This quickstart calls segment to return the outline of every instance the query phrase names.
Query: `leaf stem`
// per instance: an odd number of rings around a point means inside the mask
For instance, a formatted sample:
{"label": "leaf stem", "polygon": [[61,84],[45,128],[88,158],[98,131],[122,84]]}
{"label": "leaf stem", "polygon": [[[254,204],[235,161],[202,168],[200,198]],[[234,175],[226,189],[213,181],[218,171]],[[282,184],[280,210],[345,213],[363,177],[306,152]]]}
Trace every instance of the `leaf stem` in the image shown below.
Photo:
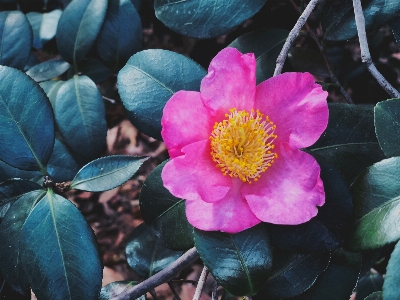
{"label": "leaf stem", "polygon": [[173,285],[172,281],[169,281],[168,284],[175,298],[175,300],[181,300],[180,296],[178,295]]}
{"label": "leaf stem", "polygon": [[304,25],[319,0],[311,0],[304,10],[293,28],[290,32],[278,57],[276,61],[276,66],[273,77],[278,75],[281,74],[283,67],[285,61],[289,51],[294,41],[297,37],[298,36],[301,29]]}
{"label": "leaf stem", "polygon": [[190,249],[174,262],[164,269],[156,274],[145,280],[137,285],[131,287],[127,287],[124,292],[115,296],[112,300],[126,300],[135,299],[143,295],[148,291],[162,284],[171,280],[184,269],[198,259],[199,255],[195,247]]}
{"label": "leaf stem", "polygon": [[378,71],[373,63],[369,50],[366,34],[365,25],[365,20],[360,0],[353,0],[353,5],[355,17],[360,46],[362,62],[364,63],[369,71],[372,75],[382,87],[391,97],[396,98],[400,98],[400,93],[384,78],[382,74]]}
{"label": "leaf stem", "polygon": [[204,286],[206,280],[209,272],[206,266],[205,265],[201,273],[196,290],[194,295],[193,300],[199,300]]}

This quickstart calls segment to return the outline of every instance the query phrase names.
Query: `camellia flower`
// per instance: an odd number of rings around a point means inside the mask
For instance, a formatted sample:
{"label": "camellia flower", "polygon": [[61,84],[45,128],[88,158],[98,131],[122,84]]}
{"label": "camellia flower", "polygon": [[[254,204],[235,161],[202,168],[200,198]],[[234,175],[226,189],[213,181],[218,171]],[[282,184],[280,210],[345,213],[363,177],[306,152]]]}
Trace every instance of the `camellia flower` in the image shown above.
{"label": "camellia flower", "polygon": [[171,159],[163,168],[162,179],[165,187],[175,196],[186,200],[186,215],[189,222],[198,229],[209,231],[217,230],[232,233],[241,231],[263,222],[278,224],[298,224],[306,222],[317,214],[317,206],[323,205],[325,201],[323,184],[320,178],[320,167],[312,156],[300,150],[315,143],[327,126],[328,119],[327,94],[314,80],[313,76],[308,73],[286,73],[269,79],[256,86],[256,62],[253,54],[243,54],[233,48],[224,48],[211,62],[207,74],[201,82],[200,92],[190,91],[179,91],[173,95],[164,108],[162,119],[162,136],[170,155]]}

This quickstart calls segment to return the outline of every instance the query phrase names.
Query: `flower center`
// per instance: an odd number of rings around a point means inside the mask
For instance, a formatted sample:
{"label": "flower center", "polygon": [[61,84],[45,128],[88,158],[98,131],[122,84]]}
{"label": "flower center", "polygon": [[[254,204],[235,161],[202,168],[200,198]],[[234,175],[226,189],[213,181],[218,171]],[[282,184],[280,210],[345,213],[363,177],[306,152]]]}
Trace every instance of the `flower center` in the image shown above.
{"label": "flower center", "polygon": [[228,175],[232,177],[238,177],[244,182],[252,183],[252,180],[256,181],[261,177],[261,173],[265,172],[274,162],[278,155],[272,151],[274,148],[273,142],[278,137],[274,133],[276,126],[270,120],[268,116],[265,117],[259,110],[248,112],[246,110],[238,111],[234,107],[225,116],[228,118],[220,122],[216,122],[210,137],[211,143],[211,154],[212,158],[217,164],[216,166],[220,168],[224,175]]}

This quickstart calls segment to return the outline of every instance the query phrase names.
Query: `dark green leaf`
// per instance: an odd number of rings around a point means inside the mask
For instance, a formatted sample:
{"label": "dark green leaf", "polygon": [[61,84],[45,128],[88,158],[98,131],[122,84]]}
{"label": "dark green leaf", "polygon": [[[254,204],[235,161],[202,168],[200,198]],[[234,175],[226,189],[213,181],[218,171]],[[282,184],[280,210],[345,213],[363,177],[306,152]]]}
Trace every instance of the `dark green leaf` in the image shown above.
{"label": "dark green leaf", "polygon": [[165,247],[160,239],[156,236],[152,230],[146,223],[141,223],[132,233],[128,239],[128,243],[125,250],[128,264],[135,272],[138,275],[142,278],[148,278],[162,270],[181,256],[184,252],[180,251],[174,251]]}
{"label": "dark green leaf", "polygon": [[3,65],[23,70],[29,58],[32,45],[32,31],[28,21],[25,15],[19,11],[2,11],[0,14],[0,41],[1,45],[0,58],[0,65]]}
{"label": "dark green leaf", "polygon": [[17,70],[4,66],[0,66],[0,159],[9,164],[15,167],[26,170],[39,170],[46,175],[46,165],[51,155],[54,142],[54,122],[52,109],[49,101],[42,89],[27,75]]}
{"label": "dark green leaf", "polygon": [[0,244],[0,270],[9,284],[16,290],[21,293],[26,293],[29,289],[29,281],[22,267],[19,255],[21,251],[20,247],[21,235],[21,230],[25,222],[31,211],[38,201],[44,197],[46,193],[46,191],[42,189],[25,193],[9,208],[0,225],[0,240],[2,241]]}
{"label": "dark green leaf", "polygon": [[263,223],[259,225],[235,234],[231,234],[213,231],[202,231],[195,228],[194,233],[196,247],[202,260],[219,284],[223,286],[226,290],[235,295],[254,295],[263,285],[266,281],[271,270],[272,262],[272,252],[267,233]]}
{"label": "dark green leaf", "polygon": [[59,8],[48,13],[29,12],[26,16],[32,28],[33,32],[33,46],[37,49],[41,49],[45,43],[55,37],[58,23],[62,12]]}
{"label": "dark green leaf", "polygon": [[292,300],[345,300],[349,299],[351,294],[357,283],[361,262],[361,254],[353,253],[342,250],[339,249],[333,253],[331,261],[326,271],[320,275],[320,276],[309,290],[302,294],[291,299]]}
{"label": "dark green leaf", "polygon": [[27,63],[26,64],[23,70],[24,71],[26,71],[32,67],[40,63],[40,62],[33,53],[34,52],[31,52]]}
{"label": "dark green leaf", "polygon": [[233,0],[222,3],[217,0],[196,1],[168,0],[155,0],[154,5],[156,17],[164,23],[168,27],[184,35],[197,38],[209,38],[216,37],[225,33],[249,18],[259,11],[266,2],[266,0]]}
{"label": "dark green leaf", "polygon": [[100,158],[93,161],[84,166],[75,176],[70,185],[71,189],[75,189],[96,192],[108,190],[112,189],[124,183],[132,177],[143,163],[149,157],[139,157],[123,155],[114,155]]}
{"label": "dark green leaf", "polygon": [[5,280],[1,274],[0,275],[0,299],[4,299],[5,300],[9,299],[16,300],[31,300],[31,295],[29,292],[27,295],[23,295],[13,289]]}
{"label": "dark green leaf", "polygon": [[194,246],[193,233],[193,227],[188,223],[185,212],[185,200],[174,197],[164,186],[161,176],[162,169],[166,163],[165,161],[150,173],[143,184],[140,196],[140,205],[141,213],[145,222],[150,225],[157,235],[161,237],[166,247],[173,250],[186,250]]}
{"label": "dark green leaf", "polygon": [[55,116],[58,127],[68,146],[77,154],[83,157],[87,160],[90,160],[97,156],[105,142],[107,130],[105,118],[105,106],[102,97],[93,81],[88,76],[75,76],[73,78],[64,83],[58,90],[54,109]]}
{"label": "dark green leaf", "polygon": [[256,70],[257,84],[273,76],[276,64],[276,60],[288,36],[289,31],[282,29],[264,29],[244,34],[232,42],[229,46],[236,48],[243,53],[254,53],[257,64]]}
{"label": "dark green leaf", "polygon": [[324,188],[326,197],[326,201],[324,205],[318,208],[318,215],[307,222],[296,226],[284,225],[277,225],[269,224],[269,234],[272,246],[300,253],[312,253],[335,249],[342,245],[347,237],[353,214],[352,198],[349,189],[340,173],[335,169],[327,161],[316,155],[314,155],[321,168],[320,176],[324,184]]}
{"label": "dark green leaf", "polygon": [[[93,58],[89,58],[84,60],[79,63],[77,67],[80,73],[87,76],[91,79],[97,84],[105,81],[112,73],[111,69],[106,66],[100,61],[97,59]],[[68,77],[72,78],[77,72],[74,67],[71,67],[68,73]]]}
{"label": "dark green leaf", "polygon": [[383,298],[386,300],[396,300],[400,298],[400,292],[399,288],[400,276],[399,272],[400,260],[400,242],[397,243],[390,257],[386,270],[386,274],[383,286]]}
{"label": "dark green leaf", "polygon": [[375,123],[376,133],[380,146],[387,157],[400,156],[400,98],[395,99],[391,99],[386,101],[380,102],[375,106],[374,113],[375,118],[374,119]]}
{"label": "dark green leaf", "polygon": [[38,299],[72,299],[81,300],[97,299],[101,288],[102,272],[101,258],[98,253],[94,234],[79,211],[71,202],[49,190],[46,195],[35,207],[30,214],[22,228],[20,243],[20,257],[33,291]]}
{"label": "dark green leaf", "polygon": [[103,23],[106,14],[107,6],[107,0],[73,0],[62,13],[58,24],[56,36],[58,48],[60,53],[65,60],[74,65],[83,59],[93,45]]}
{"label": "dark green leaf", "polygon": [[[354,14],[353,6],[351,1],[343,0],[330,0],[325,3],[321,19],[325,33],[324,35],[325,39],[334,41],[351,39],[357,36],[357,31]],[[400,11],[400,2],[397,0],[371,0],[369,1],[363,1],[363,10],[367,32],[380,28],[396,16]]]}
{"label": "dark green leaf", "polygon": [[314,50],[310,48],[300,47],[292,47],[288,55],[290,63],[294,69],[298,72],[309,72],[316,76],[326,77],[330,77],[329,69],[328,70],[321,52]]}
{"label": "dark green leaf", "polygon": [[0,181],[5,181],[11,178],[24,179],[30,180],[36,177],[38,177],[43,176],[41,172],[37,171],[29,171],[21,170],[17,168],[11,166],[0,160]]}
{"label": "dark green leaf", "polygon": [[131,56],[140,50],[142,37],[142,28],[140,18],[134,6],[130,0],[108,0],[108,7],[106,16],[102,27],[96,42],[97,48],[100,58],[115,70],[119,70],[128,60]]}
{"label": "dark green leaf", "polygon": [[383,292],[379,291],[377,292],[375,292],[370,295],[363,300],[384,300]]}
{"label": "dark green leaf", "polygon": [[48,81],[42,82],[40,84],[40,87],[44,90],[52,105],[54,111],[55,106],[56,98],[58,91],[60,88],[65,82],[66,81],[56,80],[52,80]]}
{"label": "dark green leaf", "polygon": [[373,165],[360,174],[355,181],[351,189],[353,197],[355,222],[354,225],[354,232],[350,244],[351,248],[355,250],[360,250],[375,249],[389,243],[396,241],[400,238],[400,228],[398,225],[400,205],[400,184],[398,179],[400,178],[400,157],[395,157],[386,159]]}
{"label": "dark green leaf", "polygon": [[[127,288],[133,286],[137,285],[139,283],[136,281],[117,281],[109,284],[105,286],[101,289],[100,296],[98,300],[109,300],[121,294],[124,294]],[[139,298],[136,298],[136,300],[146,300],[145,295],[144,295]]]}
{"label": "dark green leaf", "polygon": [[[369,273],[363,276],[359,281],[357,285],[356,294],[355,300],[363,300],[369,295],[373,293],[378,291],[382,291],[384,280],[383,276],[377,273],[373,273],[369,272]],[[397,298],[393,298],[393,299],[397,299],[398,297]]]}
{"label": "dark green leaf", "polygon": [[34,66],[27,71],[26,74],[28,75],[37,82],[39,82],[46,81],[61,75],[69,69],[70,65],[70,64],[61,59],[56,59],[54,60],[50,60],[39,64]]}
{"label": "dark green leaf", "polygon": [[200,87],[200,82],[206,74],[205,70],[192,60],[180,54],[171,51],[156,49],[158,50],[147,50],[139,52],[131,57],[125,66],[118,74],[118,90],[125,108],[128,110],[128,116],[131,122],[140,130],[146,134],[155,138],[161,140],[161,123],[162,111],[165,104],[174,93],[180,90],[189,90],[198,91]]}
{"label": "dark green leaf", "polygon": [[273,261],[272,272],[266,283],[253,299],[258,300],[268,299],[271,297],[277,297],[288,298],[296,296],[302,293],[311,287],[320,274],[328,267],[331,257],[330,251],[328,252],[317,254],[298,254],[280,250],[278,250],[273,252]]}

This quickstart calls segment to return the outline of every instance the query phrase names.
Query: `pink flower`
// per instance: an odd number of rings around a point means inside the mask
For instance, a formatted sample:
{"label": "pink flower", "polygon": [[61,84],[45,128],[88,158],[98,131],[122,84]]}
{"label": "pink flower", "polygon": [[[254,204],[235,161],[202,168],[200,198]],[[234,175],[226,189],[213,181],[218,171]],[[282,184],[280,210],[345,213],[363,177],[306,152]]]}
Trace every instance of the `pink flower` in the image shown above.
{"label": "pink flower", "polygon": [[286,73],[269,79],[256,86],[256,62],[253,54],[243,54],[233,48],[226,48],[217,54],[210,64],[207,74],[201,83],[200,92],[190,91],[179,91],[173,95],[164,108],[162,120],[162,136],[167,147],[171,158],[162,171],[162,179],[165,187],[175,196],[186,200],[186,217],[193,226],[202,230],[235,233],[251,227],[261,222],[267,222],[277,224],[298,224],[306,222],[317,214],[317,206],[323,205],[325,201],[323,184],[320,178],[320,167],[312,156],[300,150],[315,143],[327,126],[328,118],[327,95],[308,73]]}

